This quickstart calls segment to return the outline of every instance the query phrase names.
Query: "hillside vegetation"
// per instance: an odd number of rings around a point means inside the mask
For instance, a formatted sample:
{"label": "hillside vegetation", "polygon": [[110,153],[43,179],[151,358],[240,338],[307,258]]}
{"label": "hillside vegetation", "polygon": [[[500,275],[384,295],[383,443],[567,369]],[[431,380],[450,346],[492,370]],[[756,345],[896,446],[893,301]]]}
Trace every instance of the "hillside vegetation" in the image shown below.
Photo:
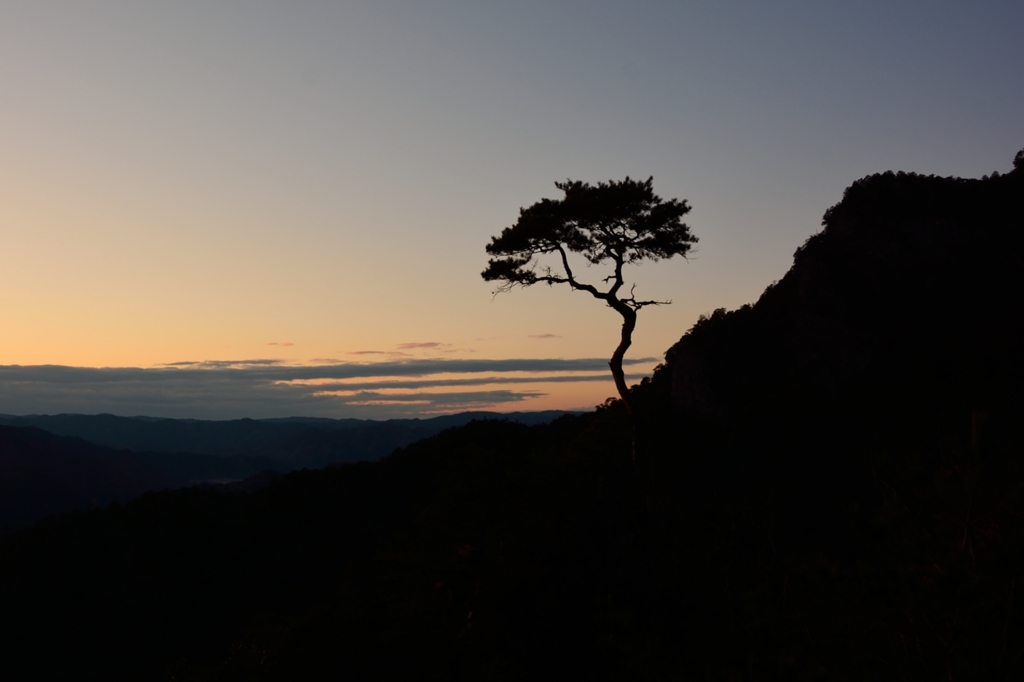
{"label": "hillside vegetation", "polygon": [[33,679],[89,672],[105,679],[203,680],[710,679],[729,680],[1020,679],[1024,672],[1024,471],[1024,155],[1011,173],[977,180],[886,173],[859,180],[825,216],[824,229],[798,250],[792,268],[753,305],[704,317],[675,345],[653,377],[633,389],[642,466],[631,464],[631,425],[620,402],[537,426],[479,420],[407,446],[377,462],[288,474],[258,492],[233,495],[194,489],[144,495],[128,504],[51,519],[4,539],[0,554],[0,602],[7,627],[0,665]]}

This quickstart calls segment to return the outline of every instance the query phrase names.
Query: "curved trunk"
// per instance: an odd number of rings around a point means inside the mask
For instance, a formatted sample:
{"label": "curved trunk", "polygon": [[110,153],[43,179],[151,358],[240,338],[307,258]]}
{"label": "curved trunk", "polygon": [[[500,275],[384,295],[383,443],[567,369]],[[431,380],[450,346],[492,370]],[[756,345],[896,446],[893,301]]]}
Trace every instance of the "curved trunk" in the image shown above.
{"label": "curved trunk", "polygon": [[652,485],[650,463],[641,453],[641,437],[639,419],[625,380],[622,364],[625,354],[632,342],[632,334],[636,327],[637,314],[635,309],[613,298],[612,307],[622,315],[623,319],[620,341],[609,362],[616,387],[630,417],[632,434],[631,459],[649,514],[654,514],[654,508],[652,504]]}
{"label": "curved trunk", "polygon": [[610,367],[617,390],[625,405],[628,412],[633,416],[633,404],[625,381],[622,363],[625,354],[631,344],[632,334],[635,328],[637,316],[635,311],[624,304],[612,306],[622,315],[623,319],[620,342],[609,362]]}

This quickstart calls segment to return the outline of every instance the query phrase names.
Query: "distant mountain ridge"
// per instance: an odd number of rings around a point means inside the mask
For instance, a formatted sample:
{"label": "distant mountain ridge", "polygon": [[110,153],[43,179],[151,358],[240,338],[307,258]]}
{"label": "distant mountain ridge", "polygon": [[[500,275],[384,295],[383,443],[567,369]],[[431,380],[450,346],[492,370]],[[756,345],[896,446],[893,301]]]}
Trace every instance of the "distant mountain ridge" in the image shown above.
{"label": "distant mountain ridge", "polygon": [[299,469],[376,460],[399,448],[475,419],[511,418],[526,424],[544,423],[567,413],[558,411],[507,414],[470,412],[421,420],[415,419],[380,422],[351,419],[337,420],[295,417],[282,419],[217,421],[70,414],[19,416],[0,415],[0,535],[49,515],[106,506],[113,502],[123,502],[152,490],[173,489],[200,484],[234,490],[254,489],[271,481],[268,472],[284,473]]}
{"label": "distant mountain ridge", "polygon": [[549,422],[568,412],[551,410],[547,411],[502,413],[479,411],[440,416],[426,419],[394,419],[385,421],[296,417],[264,419],[212,420],[177,419],[140,416],[125,417],[108,414],[89,415],[73,414],[15,416],[0,414],[0,424],[11,426],[30,426],[64,436],[75,436],[103,446],[140,452],[169,453],[180,452],[224,456],[267,457],[289,468],[318,467],[333,463],[375,460],[400,447],[448,428],[465,424],[475,419],[507,419],[529,425]]}

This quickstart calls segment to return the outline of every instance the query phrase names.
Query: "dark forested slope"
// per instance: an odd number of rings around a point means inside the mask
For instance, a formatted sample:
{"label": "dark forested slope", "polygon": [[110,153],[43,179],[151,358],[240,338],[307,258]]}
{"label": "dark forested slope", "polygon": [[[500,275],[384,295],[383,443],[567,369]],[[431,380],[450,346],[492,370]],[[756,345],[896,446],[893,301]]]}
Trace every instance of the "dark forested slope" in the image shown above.
{"label": "dark forested slope", "polygon": [[977,180],[888,173],[867,177],[848,187],[841,202],[826,212],[822,230],[797,251],[792,269],[754,304],[726,314],[723,309],[704,319],[667,353],[672,396],[680,410],[726,421],[746,418],[753,410],[805,400],[810,403],[855,392],[866,400],[885,402],[888,410],[901,400],[982,409],[1019,393],[1021,382],[1020,342],[1024,325],[1024,167],[1006,175]]}
{"label": "dark forested slope", "polygon": [[[0,604],[13,630],[0,640],[5,649],[1,665],[30,671],[33,678],[82,670],[99,671],[105,679],[317,679],[329,673],[363,679],[410,679],[485,670],[509,649],[525,647],[526,659],[517,655],[508,672],[524,674],[549,661],[542,651],[564,647],[566,653],[593,652],[592,632],[575,627],[586,610],[560,613],[571,593],[586,601],[587,576],[596,569],[580,558],[574,531],[566,535],[565,523],[587,516],[600,487],[601,450],[615,463],[616,430],[595,437],[600,446],[584,459],[563,449],[584,428],[587,420],[568,418],[549,426],[528,427],[506,422],[476,422],[400,451],[378,463],[292,473],[254,494],[228,495],[195,489],[149,494],[124,506],[49,520],[7,539],[0,555]],[[600,527],[587,531],[585,544],[606,542]],[[622,520],[611,518],[611,529],[621,535]],[[482,623],[480,651],[476,649],[476,623]]]}
{"label": "dark forested slope", "polygon": [[1024,557],[1024,442],[1022,208],[1024,170],[976,181],[889,173],[860,180],[826,216],[824,230],[798,251],[793,268],[752,306],[703,318],[671,351],[653,378],[636,388],[638,468],[630,462],[631,429],[620,403],[538,427],[478,421],[412,445],[378,462],[289,475],[254,494],[224,495],[198,489],[147,495],[122,507],[53,519],[5,539],[0,550],[0,606],[14,632],[3,639],[2,665],[33,675],[89,671],[107,679],[222,680],[355,679],[1018,679],[1024,674],[1024,609],[1020,595]]}
{"label": "dark forested slope", "polygon": [[766,666],[761,675],[842,677],[1011,679],[1021,673],[1024,627],[1016,595],[1024,551],[1024,157],[1018,153],[1013,173],[978,180],[886,173],[858,180],[824,216],[824,229],[798,250],[791,270],[753,305],[705,317],[670,350],[654,378],[636,391],[645,408],[652,498],[682,534],[678,549],[686,557],[712,557],[701,580],[709,614],[718,614],[721,638],[707,649],[727,652],[730,638],[744,642],[747,664]]}
{"label": "dark forested slope", "polygon": [[0,426],[0,534],[10,529],[20,527],[44,517],[77,508],[86,509],[129,500],[149,490],[173,487],[178,480],[133,453],[101,447],[77,438],[60,437],[37,429]]}

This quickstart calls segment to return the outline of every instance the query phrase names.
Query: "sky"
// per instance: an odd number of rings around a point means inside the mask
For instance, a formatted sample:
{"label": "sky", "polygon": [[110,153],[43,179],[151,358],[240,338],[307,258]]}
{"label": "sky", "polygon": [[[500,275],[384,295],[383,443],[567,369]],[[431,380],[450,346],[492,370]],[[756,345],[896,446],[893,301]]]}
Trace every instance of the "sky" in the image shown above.
{"label": "sky", "polygon": [[819,229],[822,215],[858,177],[890,170],[971,177],[1007,170],[1024,141],[1024,2],[900,2],[430,2],[26,2],[2,0],[0,18],[0,412],[11,414],[74,412],[204,418],[311,416],[380,418],[436,415],[464,410],[588,409],[615,393],[606,362],[617,342],[619,317],[586,294],[544,285],[497,295],[481,277],[489,239],[516,221],[520,207],[560,195],[553,182],[653,177],[655,192],[693,205],[686,221],[700,241],[691,257],[633,267],[639,297],[673,300],[673,305],[642,310],[627,369],[633,381],[645,376],[701,314],[754,301],[790,267],[794,250]]}

